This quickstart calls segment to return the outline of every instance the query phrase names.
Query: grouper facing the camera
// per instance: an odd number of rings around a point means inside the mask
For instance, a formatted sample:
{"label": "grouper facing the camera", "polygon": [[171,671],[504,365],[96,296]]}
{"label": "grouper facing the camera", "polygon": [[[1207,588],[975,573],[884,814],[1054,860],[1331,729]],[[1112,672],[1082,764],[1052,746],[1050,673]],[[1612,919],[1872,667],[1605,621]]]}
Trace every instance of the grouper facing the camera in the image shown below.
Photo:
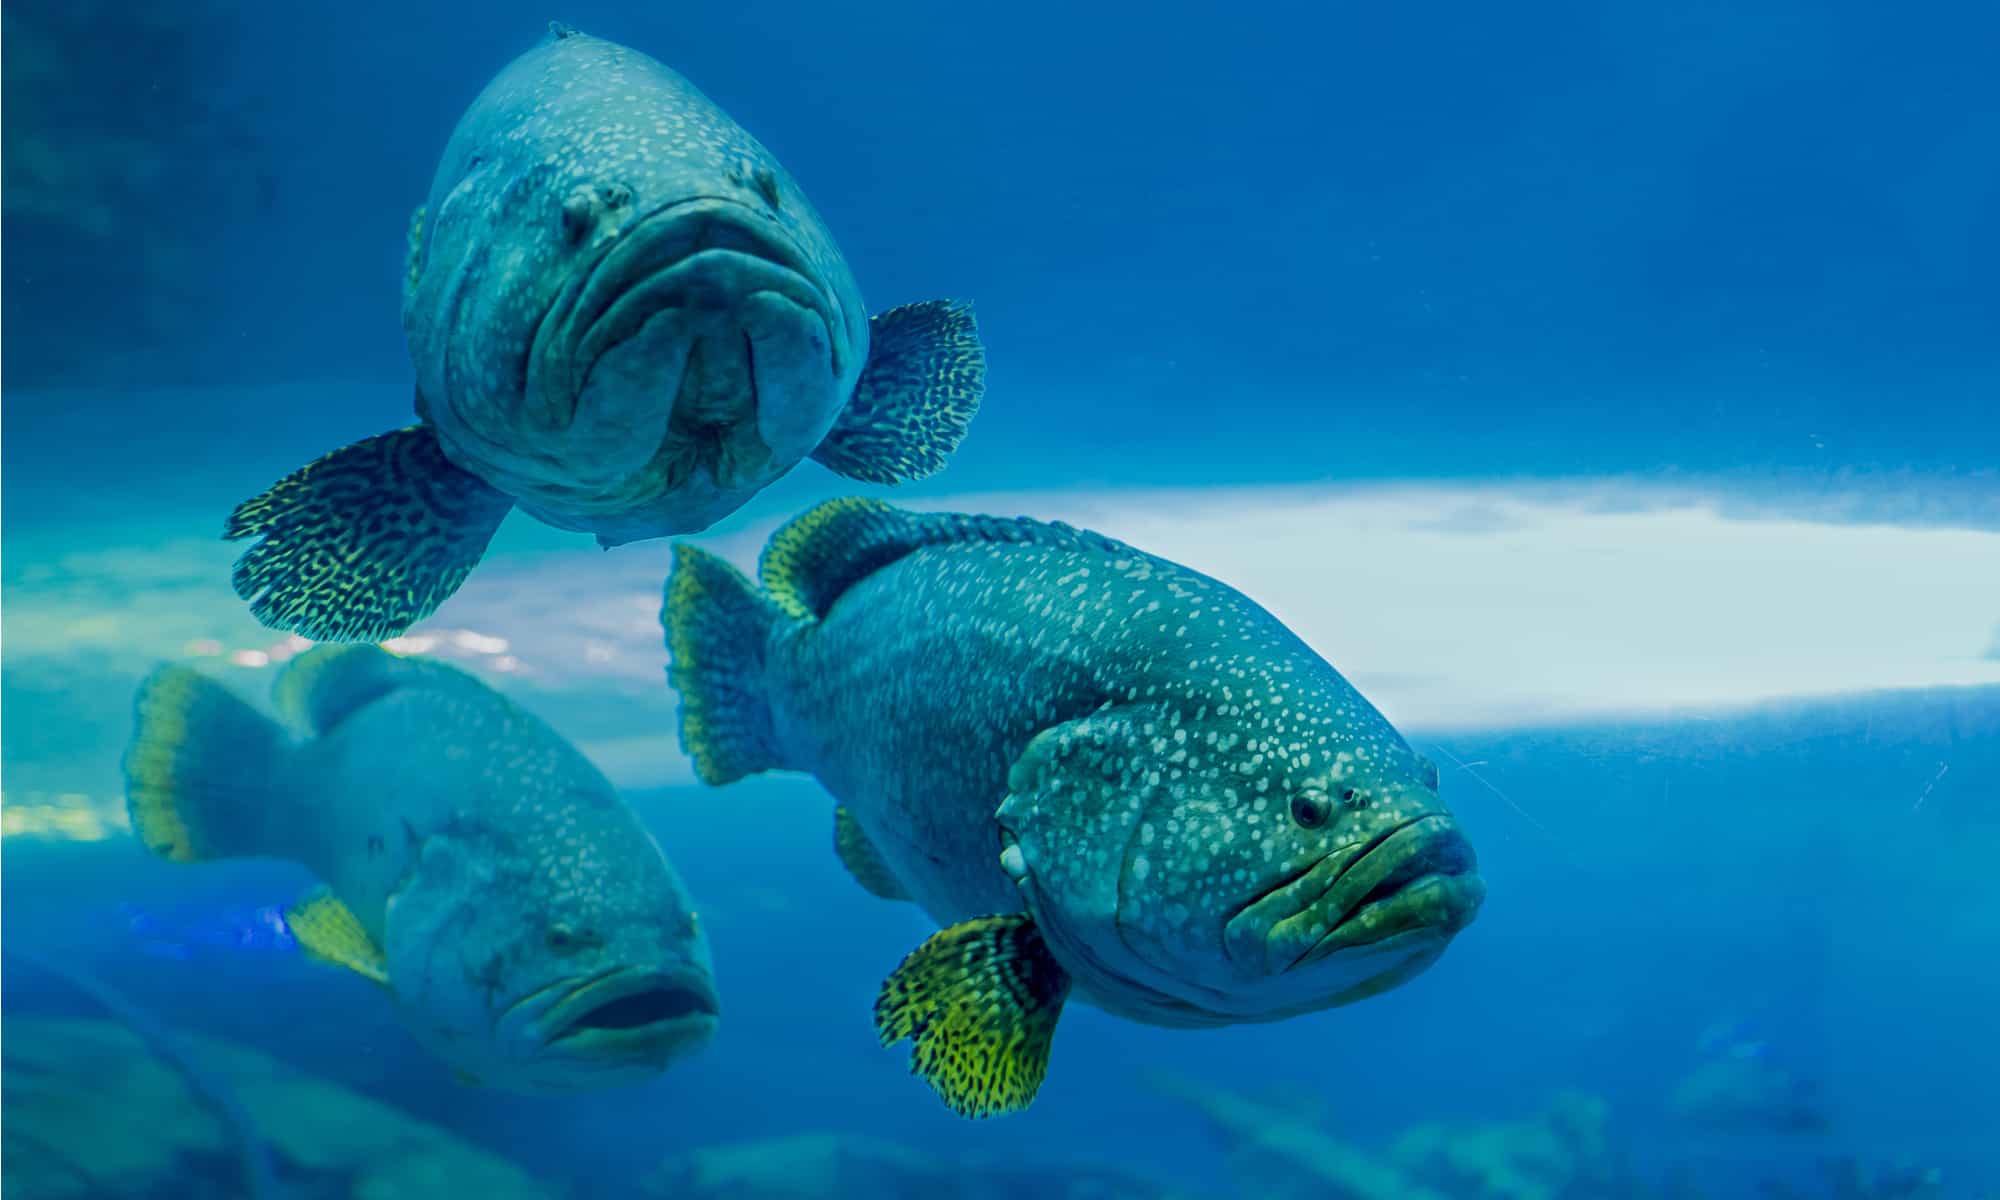
{"label": "grouper facing the camera", "polygon": [[1377,995],[1423,971],[1472,919],[1484,895],[1471,848],[1439,798],[1437,771],[1334,669],[1260,606],[1218,581],[1097,534],[1035,521],[906,512],[869,500],[836,500],[809,511],[775,534],[763,556],[760,589],[718,557],[680,545],[664,611],[684,744],[704,781],[719,784],[770,768],[811,771],[835,797],[835,847],[858,881],[878,896],[915,901],[944,928],[904,960],[882,987],[875,1014],[884,1043],[913,1040],[913,1066],[956,1111],[977,1116],[1026,1106],[1041,1083],[1059,1010],[1068,995],[1147,1024],[1189,1027],[1276,1020]]}
{"label": "grouper facing the camera", "polygon": [[235,509],[224,536],[257,540],[236,565],[232,583],[261,622],[321,641],[382,641],[429,614],[465,581],[509,511],[517,508],[554,527],[590,533],[604,546],[706,529],[807,457],[849,478],[887,484],[935,473],[960,442],[984,392],[984,355],[969,305],[941,300],[904,305],[871,317],[831,233],[782,164],[685,78],[640,52],[560,26],[494,77],[458,122],[411,228],[402,310],[420,423],[335,450]]}
{"label": "grouper facing the camera", "polygon": [[178,862],[257,855],[300,862],[324,882],[285,914],[302,949],[384,986],[417,1039],[469,1081],[524,1093],[577,1091],[648,1078],[711,1040],[719,1015],[708,945],[675,870],[627,805],[585,757],[546,725],[469,675],[442,664],[357,646],[316,648],[291,661],[275,683],[274,700],[288,731],[206,676],[184,666],[164,666],[141,686],[125,769],[133,832],[155,853]]}

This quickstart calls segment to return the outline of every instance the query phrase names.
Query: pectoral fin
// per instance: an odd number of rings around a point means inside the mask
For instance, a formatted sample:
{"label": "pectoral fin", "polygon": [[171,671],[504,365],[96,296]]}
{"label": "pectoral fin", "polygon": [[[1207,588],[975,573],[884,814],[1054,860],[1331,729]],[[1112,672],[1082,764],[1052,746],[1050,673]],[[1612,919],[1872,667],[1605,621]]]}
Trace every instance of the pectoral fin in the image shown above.
{"label": "pectoral fin", "polygon": [[309,892],[284,913],[285,921],[301,948],[314,957],[351,970],[381,985],[389,985],[386,957],[353,913],[329,889],[322,887]]}
{"label": "pectoral fin", "polygon": [[835,847],[840,860],[857,882],[873,895],[890,900],[910,900],[910,896],[863,830],[843,805],[835,808]]}
{"label": "pectoral fin", "polygon": [[1072,981],[1055,960],[1030,916],[1018,913],[977,918],[939,931],[908,956],[883,984],[875,1008],[878,1032],[885,1047],[905,1038],[912,1039],[911,1066],[956,1113],[973,1118],[1020,1110],[1032,1101],[1046,1073],[1053,1033]]}
{"label": "pectoral fin", "polygon": [[231,583],[261,623],[320,641],[377,641],[400,634],[436,609],[467,578],[513,504],[511,498],[448,461],[429,427],[413,426],[354,443],[305,466],[235,509],[224,528],[226,539],[262,539],[236,562]]}
{"label": "pectoral fin", "polygon": [[840,475],[865,482],[893,483],[922,478],[940,470],[962,439],[984,396],[985,354],[969,304],[940,300],[901,306],[870,318],[870,355],[850,401],[812,458]]}

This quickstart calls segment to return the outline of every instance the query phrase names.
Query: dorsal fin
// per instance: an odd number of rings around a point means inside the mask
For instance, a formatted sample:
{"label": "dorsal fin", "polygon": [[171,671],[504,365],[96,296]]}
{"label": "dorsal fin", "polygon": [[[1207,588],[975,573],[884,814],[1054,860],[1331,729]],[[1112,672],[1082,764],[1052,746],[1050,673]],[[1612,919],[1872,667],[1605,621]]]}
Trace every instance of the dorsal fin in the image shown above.
{"label": "dorsal fin", "polygon": [[330,644],[311,648],[290,661],[273,685],[273,704],[282,717],[296,728],[323,735],[354,712],[389,693],[408,687],[455,687],[471,680],[463,672],[434,660],[400,657],[371,644]]}
{"label": "dorsal fin", "polygon": [[824,616],[841,594],[865,577],[924,546],[966,542],[1024,543],[1092,549],[1115,554],[1137,554],[1131,547],[1098,534],[1057,522],[952,513],[913,513],[876,500],[852,497],[827,501],[802,514],[774,533],[762,556],[759,569],[760,583],[787,616],[807,621]]}

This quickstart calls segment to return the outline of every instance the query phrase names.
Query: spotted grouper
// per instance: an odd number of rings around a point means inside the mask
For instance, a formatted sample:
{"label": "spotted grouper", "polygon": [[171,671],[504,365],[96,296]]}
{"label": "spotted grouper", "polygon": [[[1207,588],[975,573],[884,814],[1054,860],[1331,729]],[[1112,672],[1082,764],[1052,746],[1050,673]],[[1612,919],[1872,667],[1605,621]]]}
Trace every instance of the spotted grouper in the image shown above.
{"label": "spotted grouper", "polygon": [[274,702],[298,737],[190,667],[167,666],[151,675],[138,692],[136,730],[124,762],[134,833],[155,853],[178,862],[252,856],[295,860],[324,881],[285,913],[299,946],[384,986],[416,1037],[465,1079],[527,1093],[576,1091],[645,1078],[704,1046],[714,1035],[719,1013],[708,945],[677,873],[625,803],[582,755],[546,725],[467,674],[445,665],[354,646],[316,648],[293,660],[275,683]]}
{"label": "spotted grouper", "polygon": [[559,26],[492,80],[459,121],[412,227],[402,310],[421,423],[337,449],[236,508],[225,536],[261,539],[239,559],[232,582],[263,623],[322,641],[381,641],[429,614],[462,584],[514,507],[558,528],[593,533],[603,546],[706,529],[807,456],[849,478],[887,484],[937,472],[961,440],[984,392],[984,355],[969,304],[929,300],[868,317],[854,278],[820,217],[772,154],[689,82],[645,54]]}
{"label": "spotted grouper", "polygon": [[887,977],[874,1013],[885,1045],[912,1039],[912,1066],[955,1111],[978,1116],[1025,1107],[1043,1079],[1059,1009],[1071,993],[1107,1011],[1154,1025],[1192,1027],[1282,1019],[1379,994],[1423,971],[1473,918],[1485,892],[1468,842],[1439,798],[1437,773],[1349,683],[1269,613],[1223,583],[1095,533],[1029,520],[907,512],[868,500],[837,500],[807,512],[776,533],[762,556],[760,588],[713,554],[678,545],[663,612],[683,743],[703,780],[717,785],[772,768],[811,772],[835,798],[835,846],[853,876],[877,896],[914,901],[943,927]]}

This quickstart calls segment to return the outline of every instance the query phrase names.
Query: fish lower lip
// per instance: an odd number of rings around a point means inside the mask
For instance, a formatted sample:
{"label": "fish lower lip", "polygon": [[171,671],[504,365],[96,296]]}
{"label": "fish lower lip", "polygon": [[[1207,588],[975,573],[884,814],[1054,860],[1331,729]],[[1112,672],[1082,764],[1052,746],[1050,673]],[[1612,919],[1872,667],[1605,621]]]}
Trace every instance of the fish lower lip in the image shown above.
{"label": "fish lower lip", "polygon": [[1452,826],[1430,824],[1440,819],[1434,815],[1406,822],[1372,841],[1364,851],[1349,862],[1328,890],[1335,895],[1345,886],[1351,890],[1378,867],[1384,855],[1401,856],[1359,895],[1344,898],[1340,917],[1329,930],[1294,959],[1293,968],[1310,963],[1341,949],[1365,945],[1424,928],[1448,938],[1470,923],[1483,899],[1484,885],[1476,873],[1476,862],[1469,842]]}
{"label": "fish lower lip", "polygon": [[690,297],[675,297],[673,283],[663,278],[703,256],[736,257],[760,279],[753,291],[768,291],[814,314],[823,327],[834,378],[844,370],[847,320],[836,294],[788,232],[769,216],[739,202],[717,197],[693,197],[667,204],[640,215],[609,241],[593,263],[576,270],[537,326],[529,353],[529,373],[525,383],[527,414],[538,427],[567,431],[575,422],[591,375],[605,354],[636,335],[647,322],[665,310],[689,309]]}
{"label": "fish lower lip", "polygon": [[[575,338],[574,368],[587,371],[598,355],[629,334],[635,323],[662,307],[698,307],[703,304],[735,305],[743,298],[735,294],[700,295],[701,272],[689,269],[703,260],[734,259],[758,279],[758,284],[817,314],[829,338],[835,337],[839,318],[827,286],[784,230],[766,217],[731,201],[694,200],[667,206],[640,219],[620,235],[591,272],[570,318]],[[676,280],[685,280],[696,292],[688,295]],[[836,360],[832,367],[837,375],[842,365]]]}
{"label": "fish lower lip", "polygon": [[713,1022],[719,1015],[719,1004],[707,982],[693,977],[623,974],[579,985],[556,1006],[550,1044],[581,1039],[645,1040],[684,1025]]}

